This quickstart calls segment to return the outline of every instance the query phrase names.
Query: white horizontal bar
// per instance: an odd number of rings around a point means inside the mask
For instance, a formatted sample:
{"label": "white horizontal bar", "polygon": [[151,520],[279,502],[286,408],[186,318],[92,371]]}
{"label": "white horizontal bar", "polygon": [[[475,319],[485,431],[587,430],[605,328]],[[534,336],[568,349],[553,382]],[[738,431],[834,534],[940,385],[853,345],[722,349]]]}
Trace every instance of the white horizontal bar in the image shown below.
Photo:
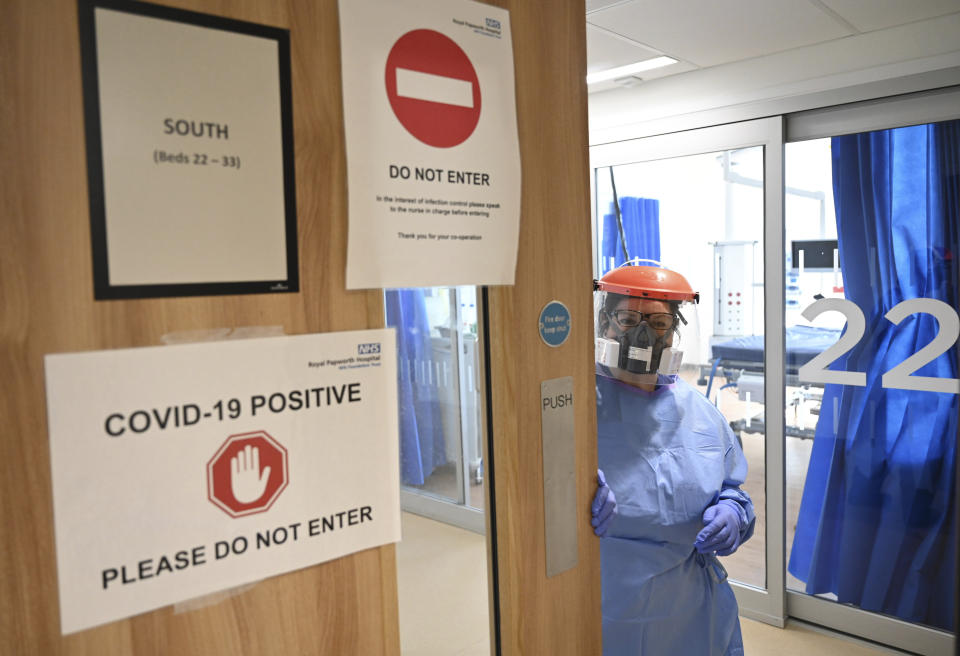
{"label": "white horizontal bar", "polygon": [[467,107],[473,108],[473,84],[469,81],[406,69],[396,68],[396,84],[398,96],[452,105]]}
{"label": "white horizontal bar", "polygon": [[661,56],[650,59],[637,62],[627,65],[587,74],[587,85],[595,83],[632,75],[636,73],[663,67],[678,63],[678,60],[667,56]]}

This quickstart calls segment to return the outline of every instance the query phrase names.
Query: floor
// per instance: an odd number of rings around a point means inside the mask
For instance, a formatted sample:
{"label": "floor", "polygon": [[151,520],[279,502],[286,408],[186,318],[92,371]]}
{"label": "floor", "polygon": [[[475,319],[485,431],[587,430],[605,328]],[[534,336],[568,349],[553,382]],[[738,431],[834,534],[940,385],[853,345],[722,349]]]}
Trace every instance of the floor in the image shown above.
{"label": "floor", "polygon": [[[398,546],[398,571],[401,647],[404,656],[489,656],[489,621],[485,538],[481,535],[408,513],[402,513],[402,540]],[[750,656],[870,656],[902,653],[791,621],[784,630],[744,618],[741,622],[746,653]]]}
{"label": "floor", "polygon": [[487,582],[487,557],[485,536],[405,512],[402,516],[402,539],[397,548],[401,651],[404,656],[489,656],[490,639]]}

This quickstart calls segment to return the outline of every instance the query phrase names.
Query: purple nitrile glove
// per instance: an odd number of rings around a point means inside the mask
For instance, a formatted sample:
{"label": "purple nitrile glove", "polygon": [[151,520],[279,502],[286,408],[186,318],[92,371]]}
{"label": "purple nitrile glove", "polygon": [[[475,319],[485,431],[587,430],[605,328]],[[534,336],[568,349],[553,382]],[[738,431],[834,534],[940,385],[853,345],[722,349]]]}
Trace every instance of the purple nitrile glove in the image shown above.
{"label": "purple nitrile glove", "polygon": [[722,500],[716,504],[707,507],[702,516],[704,527],[697,535],[694,546],[699,553],[706,554],[716,551],[718,556],[726,556],[735,552],[740,543],[740,516],[732,501]]}
{"label": "purple nitrile glove", "polygon": [[597,476],[598,487],[591,506],[591,524],[594,528],[594,533],[599,537],[604,537],[609,529],[609,525],[616,513],[616,501],[615,496],[612,490],[607,484],[602,470],[598,469]]}

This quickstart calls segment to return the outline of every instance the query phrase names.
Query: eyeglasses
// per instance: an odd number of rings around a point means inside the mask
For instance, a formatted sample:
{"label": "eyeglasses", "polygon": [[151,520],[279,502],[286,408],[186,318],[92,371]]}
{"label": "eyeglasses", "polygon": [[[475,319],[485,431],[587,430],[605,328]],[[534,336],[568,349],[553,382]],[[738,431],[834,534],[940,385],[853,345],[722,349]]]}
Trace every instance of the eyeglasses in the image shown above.
{"label": "eyeglasses", "polygon": [[609,313],[622,328],[631,328],[636,326],[645,320],[649,326],[658,331],[664,331],[672,329],[676,322],[676,316],[670,313],[642,313],[636,310],[620,309]]}

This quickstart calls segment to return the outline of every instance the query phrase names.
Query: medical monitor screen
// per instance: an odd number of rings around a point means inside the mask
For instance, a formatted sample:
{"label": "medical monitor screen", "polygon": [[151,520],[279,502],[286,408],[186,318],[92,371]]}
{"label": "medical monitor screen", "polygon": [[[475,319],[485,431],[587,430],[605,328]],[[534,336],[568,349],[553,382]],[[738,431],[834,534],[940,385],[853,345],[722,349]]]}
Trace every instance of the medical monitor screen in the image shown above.
{"label": "medical monitor screen", "polygon": [[800,251],[803,250],[803,267],[807,270],[834,270],[834,252],[838,245],[838,240],[832,240],[808,240],[792,242],[792,268],[796,269],[800,268]]}

